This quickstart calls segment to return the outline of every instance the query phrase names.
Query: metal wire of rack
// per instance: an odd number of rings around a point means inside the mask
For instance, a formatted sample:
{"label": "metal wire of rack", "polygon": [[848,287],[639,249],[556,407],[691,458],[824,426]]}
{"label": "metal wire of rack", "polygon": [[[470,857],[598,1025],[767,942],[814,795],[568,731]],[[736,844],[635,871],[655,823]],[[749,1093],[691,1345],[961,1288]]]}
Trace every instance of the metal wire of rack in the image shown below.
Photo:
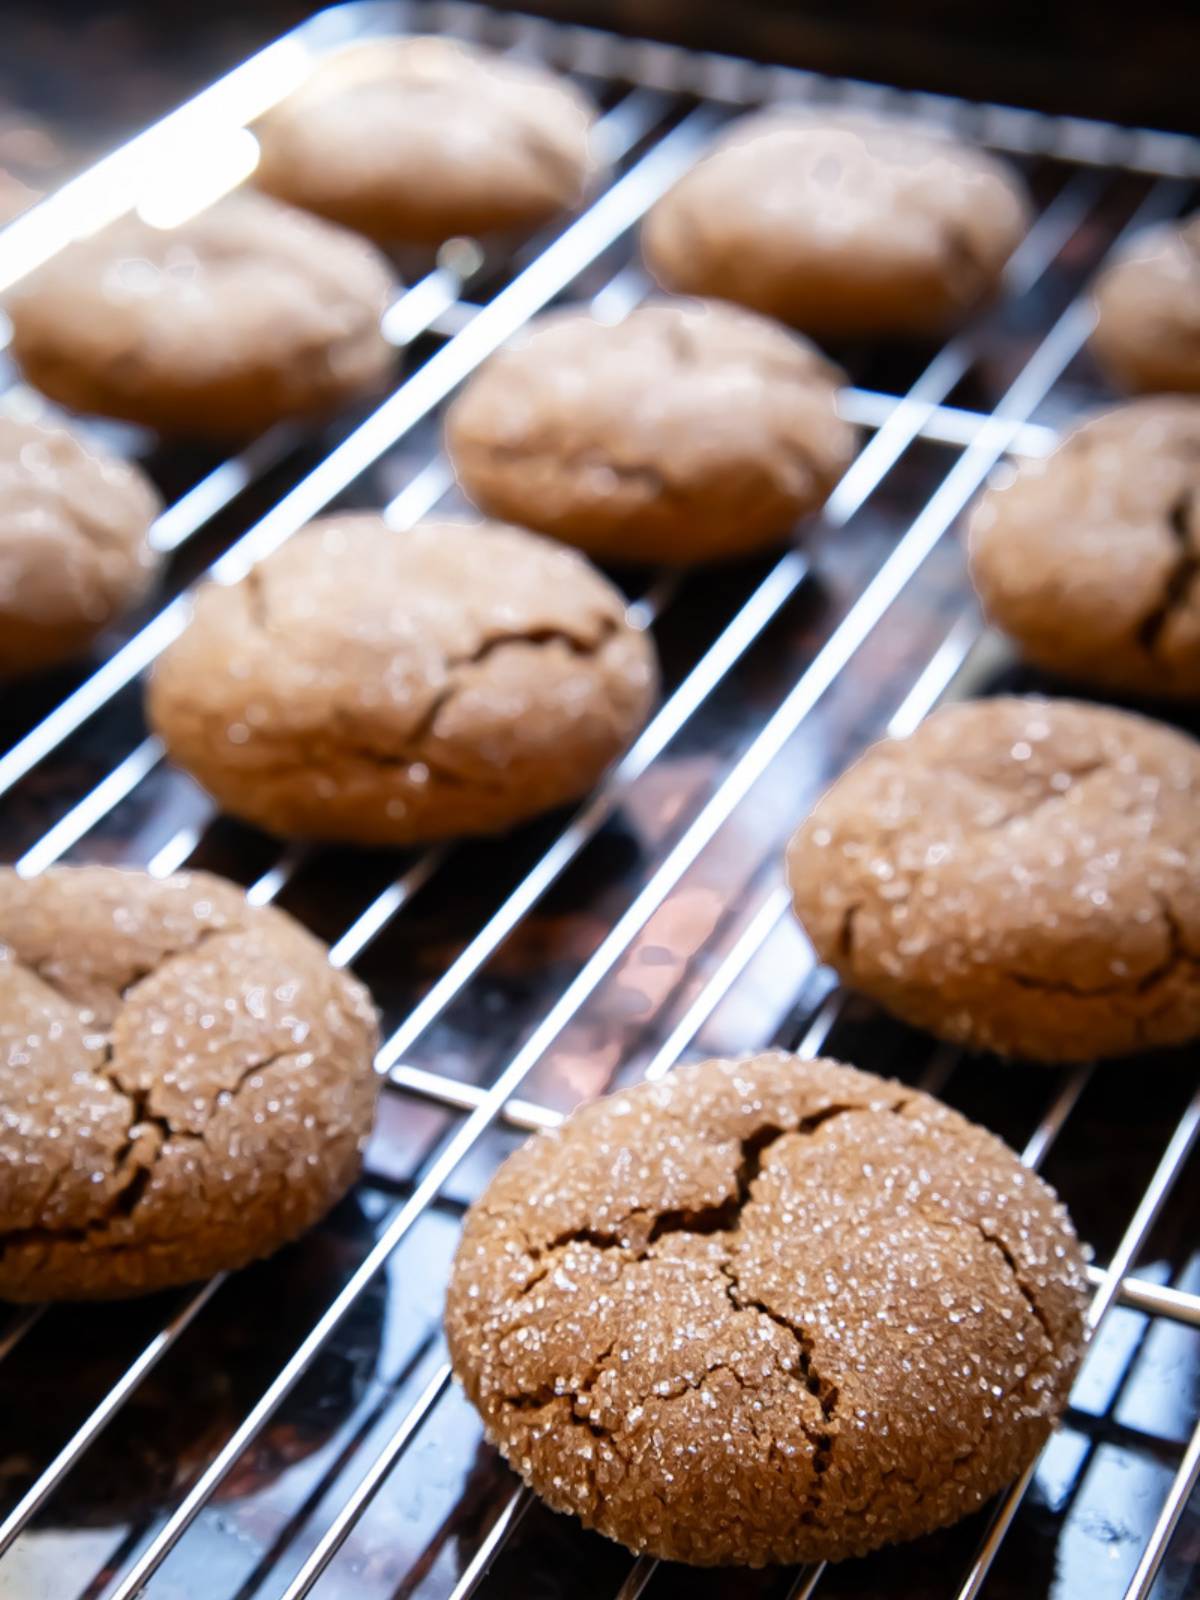
{"label": "metal wire of rack", "polygon": [[[1044,453],[1058,423],[1094,397],[1083,286],[1111,246],[1139,224],[1180,211],[1200,170],[1196,141],[848,83],[454,5],[363,2],[319,15],[76,180],[0,236],[0,286],[81,232],[130,207],[184,149],[216,162],[226,140],[297,83],[313,58],[353,37],[418,27],[481,38],[578,73],[599,96],[613,180],[577,218],[501,263],[463,246],[425,265],[389,312],[387,330],[409,370],[379,408],[320,437],[277,428],[232,458],[200,465],[155,525],[155,540],[179,565],[177,591],[139,620],[99,663],[4,711],[0,837],[23,874],[65,858],[133,862],[163,876],[190,862],[237,876],[257,904],[281,899],[329,938],[334,962],[361,966],[389,1024],[377,1064],[388,1091],[346,1248],[294,1318],[277,1298],[254,1332],[271,1360],[252,1390],[155,1462],[166,1487],[97,1521],[97,1485],[115,1468],[137,1478],[145,1398],[159,1384],[172,1407],[201,1372],[219,1374],[256,1277],[305,1273],[329,1227],[267,1267],[185,1292],[151,1314],[96,1312],[89,1343],[110,1341],[114,1363],[55,1408],[51,1424],[0,1478],[0,1594],[305,1596],[507,1593],[670,1594],[686,1582],[668,1566],[625,1558],[541,1509],[479,1448],[476,1425],[456,1407],[436,1313],[458,1213],[517,1134],[545,1126],[615,1076],[660,1075],[691,1053],[783,1043],[809,1055],[828,1046],[868,1067],[897,1071],[982,1111],[1087,1212],[1105,1178],[1088,1161],[1112,1073],[1002,1070],[929,1048],[830,986],[789,917],[777,865],[779,841],[819,786],[872,735],[910,730],[943,695],[987,689],[1005,671],[968,598],[951,532],[960,513],[1005,452]],[[777,97],[878,107],[942,123],[1021,158],[1039,201],[1039,218],[1009,267],[1004,298],[940,349],[880,359],[852,349],[846,411],[868,436],[811,539],[732,577],[656,575],[633,592],[634,615],[659,637],[669,689],[649,726],[579,811],[506,843],[364,859],[264,840],[217,817],[141,726],[136,681],[185,623],[189,582],[202,573],[228,583],[341,496],[382,501],[397,532],[454,497],[435,431],[437,408],[483,359],[542,307],[567,294],[612,315],[647,293],[629,232],[727,115]],[[1103,1221],[1106,1265],[1093,1267],[1092,1350],[1076,1391],[1109,1382],[1103,1405],[1079,1401],[1041,1463],[1003,1497],[985,1527],[833,1570],[686,1579],[687,1592],[776,1595],[1074,1593],[1079,1572],[1130,1598],[1183,1593],[1197,1571],[1189,1506],[1200,1472],[1200,1427],[1187,1392],[1148,1436],[1119,1421],[1159,1329],[1184,1337],[1183,1387],[1200,1373],[1200,1273],[1188,1253],[1187,1196],[1200,1120],[1193,1065],[1162,1066],[1129,1182]],[[1118,1549],[1075,1514],[1114,1449],[1135,1463],[1152,1454],[1154,1496]],[[32,1307],[0,1325],[0,1402],[61,1369],[62,1312]],[[365,1371],[349,1394],[327,1378],[331,1359],[366,1344]],[[411,1466],[422,1454],[454,1464],[444,1485]],[[1037,1577],[1006,1552],[1035,1538]],[[34,399],[14,383],[0,404],[28,408]],[[1132,1130],[1109,1121],[1099,1131],[1127,1148]]]}

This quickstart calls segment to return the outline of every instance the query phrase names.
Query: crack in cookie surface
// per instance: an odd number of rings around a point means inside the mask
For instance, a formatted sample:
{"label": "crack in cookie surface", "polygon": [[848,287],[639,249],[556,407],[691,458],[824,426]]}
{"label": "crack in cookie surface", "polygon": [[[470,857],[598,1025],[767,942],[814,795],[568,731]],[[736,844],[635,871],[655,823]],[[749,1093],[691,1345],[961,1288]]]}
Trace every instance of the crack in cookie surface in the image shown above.
{"label": "crack in cookie surface", "polygon": [[835,782],[796,831],[787,856],[795,909],[823,960],[890,1010],[945,1037],[1008,1054],[1053,1061],[1122,1054],[1157,1034],[1161,1044],[1181,1043],[1200,1030],[1200,928],[1192,885],[1200,860],[1200,745],[1185,734],[1129,712],[1034,697],[1002,697],[940,708],[910,738],[881,741]]}
{"label": "crack in cookie surface", "polygon": [[[358,983],[329,967],[323,948],[277,910],[248,907],[237,887],[201,873],[165,880],[108,868],[56,868],[35,880],[0,872],[0,917],[7,971],[0,1031],[20,1052],[3,1084],[0,1124],[0,1293],[11,1299],[106,1296],[180,1283],[267,1252],[318,1216],[352,1179],[374,1101],[373,1014]],[[43,1185],[22,1181],[23,1170],[41,1159],[51,1176]]]}
{"label": "crack in cookie surface", "polygon": [[971,571],[989,619],[1009,633],[1032,662],[1064,676],[1130,694],[1192,698],[1200,685],[1200,400],[1180,396],[1139,400],[1096,415],[1068,434],[1045,460],[1019,466],[1012,478],[985,493],[970,524]]}
{"label": "crack in cookie surface", "polygon": [[[554,312],[535,325],[525,342],[495,354],[454,403],[447,420],[448,447],[468,493],[486,510],[542,530],[608,559],[688,563],[736,553],[782,537],[797,518],[817,509],[852,458],[855,432],[837,413],[834,394],[841,377],[807,342],[727,304],[650,301],[611,326],[580,312]],[[519,412],[510,404],[514,390],[523,396]]]}
{"label": "crack in cookie surface", "polygon": [[400,845],[503,830],[588,790],[640,727],[657,691],[656,661],[650,637],[631,622],[623,595],[577,556],[511,526],[429,521],[399,532],[374,515],[354,514],[317,521],[271,555],[240,585],[202,590],[191,623],[160,661],[150,686],[150,719],[175,760],[195,775],[230,813],[282,834]]}
{"label": "crack in cookie surface", "polygon": [[1192,609],[1193,590],[1200,576],[1200,496],[1193,487],[1182,491],[1165,511],[1163,522],[1176,546],[1175,558],[1165,577],[1159,602],[1143,619],[1137,630],[1138,643],[1153,657],[1163,649],[1167,629],[1185,609]]}
{"label": "crack in cookie surface", "polygon": [[[455,1369],[482,1413],[488,1436],[540,1494],[636,1550],[702,1562],[824,1559],[951,1521],[1016,1472],[1041,1441],[1064,1397],[1080,1339],[1083,1275],[1068,1229],[1058,1267],[1032,1241],[1040,1227],[1056,1240],[1063,1226],[1043,1192],[994,1141],[923,1095],[824,1063],[793,1063],[794,1086],[781,1057],[680,1069],[681,1080],[627,1091],[581,1113],[515,1156],[469,1214],[448,1297],[447,1326]],[[920,1420],[937,1396],[948,1414],[922,1449]]]}

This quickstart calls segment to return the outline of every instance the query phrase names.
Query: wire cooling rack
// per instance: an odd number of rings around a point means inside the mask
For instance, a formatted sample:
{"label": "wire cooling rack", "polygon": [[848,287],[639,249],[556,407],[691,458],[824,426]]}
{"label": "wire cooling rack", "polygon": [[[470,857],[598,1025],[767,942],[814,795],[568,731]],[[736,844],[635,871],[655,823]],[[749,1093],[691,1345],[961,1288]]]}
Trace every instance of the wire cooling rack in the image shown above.
{"label": "wire cooling rack", "polygon": [[[1195,140],[828,79],[455,5],[361,4],[322,13],[76,179],[0,235],[0,290],[76,236],[133,207],[160,223],[199,206],[252,169],[255,147],[246,125],[299,82],[314,58],[354,38],[423,28],[476,38],[574,73],[599,100],[612,180],[581,215],[503,258],[465,241],[404,263],[409,284],[387,314],[398,382],[383,404],[320,430],[277,427],[228,460],[160,448],[132,430],[88,423],[94,436],[142,458],[169,496],[153,538],[173,558],[161,595],[81,668],[6,692],[0,705],[0,841],[24,874],[67,859],[220,870],[302,918],[370,983],[384,1013],[383,1102],[363,1181],[320,1230],[260,1268],[129,1306],[0,1312],[0,1597],[259,1597],[674,1596],[1184,1596],[1200,1572],[1200,1259],[1196,1237],[1200,1108],[1194,1052],[1067,1072],[963,1057],[893,1023],[835,988],[788,914],[779,858],[786,835],[822,787],[873,736],[910,729],[943,696],[1039,685],[980,626],[953,533],[960,514],[1004,453],[1044,454],[1057,427],[1106,394],[1086,355],[1086,283],[1112,247],[1138,225],[1187,209],[1200,168]],[[947,126],[1011,155],[1028,177],[1038,218],[1009,267],[1003,298],[942,347],[836,350],[852,377],[845,404],[864,445],[821,517],[790,549],[714,574],[617,574],[664,659],[665,697],[643,734],[583,806],[496,841],[397,855],[285,846],[217,815],[191,781],[168,768],[141,718],[139,678],[185,623],[188,587],[203,573],[228,583],[329,505],[384,505],[398,535],[423,513],[457,504],[438,434],[439,407],[479,362],[546,304],[568,298],[616,315],[647,293],[634,238],[642,214],[737,110],[775,99],[876,108]],[[1030,1474],[975,1519],[912,1545],[825,1570],[699,1573],[631,1556],[535,1503],[488,1450],[447,1369],[439,1309],[462,1210],[514,1142],[588,1096],[697,1056],[771,1045],[830,1053],[929,1087],[1003,1135],[1058,1186],[1094,1250],[1091,1348],[1063,1426]],[[45,409],[6,368],[3,406],[29,415]]]}

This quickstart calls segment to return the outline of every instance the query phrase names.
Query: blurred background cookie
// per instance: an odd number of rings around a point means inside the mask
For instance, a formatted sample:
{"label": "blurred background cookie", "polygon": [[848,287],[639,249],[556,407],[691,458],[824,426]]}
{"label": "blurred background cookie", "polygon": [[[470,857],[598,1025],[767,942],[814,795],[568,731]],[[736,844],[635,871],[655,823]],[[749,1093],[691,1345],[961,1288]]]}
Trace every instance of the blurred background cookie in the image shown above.
{"label": "blurred background cookie", "polygon": [[663,288],[719,296],[775,316],[817,337],[937,334],[997,292],[1005,264],[1027,229],[1031,209],[1016,171],[985,151],[905,122],[857,115],[826,116],[801,110],[776,110],[741,118],[718,140],[713,150],[655,205],[642,227],[642,248],[646,263]]}
{"label": "blurred background cookie", "polygon": [[140,1293],[210,1275],[267,1255],[317,1222],[354,1181],[371,1126],[378,1084],[372,1063],[377,1036],[374,1009],[359,982],[330,966],[323,946],[281,910],[249,906],[238,887],[203,873],[166,878],[102,867],[56,868],[30,880],[0,868],[0,1056],[10,1067],[0,1086],[0,1298],[15,1300],[103,1298]]}
{"label": "blurred background cookie", "polygon": [[933,713],[910,738],[877,743],[834,783],[793,837],[786,862],[796,913],[824,963],[900,1017],[957,1043],[1050,1061],[1084,1060],[1188,1041],[1200,1033],[1200,743],[1160,723],[1108,708],[1031,697],[991,699],[947,706]]}
{"label": "blurred background cookie", "polygon": [[744,554],[784,537],[798,518],[820,507],[854,455],[857,433],[837,415],[837,391],[843,376],[804,339],[757,315],[718,302],[666,301],[641,305],[616,324],[602,323],[583,310],[549,313],[489,360],[448,411],[446,443],[464,491],[485,511],[560,538],[608,561],[689,563]]}
{"label": "blurred background cookie", "polygon": [[1200,396],[1141,400],[1096,416],[1069,434],[1046,459],[1022,461],[984,495],[970,521],[971,574],[988,618],[1012,637],[1028,660],[1048,669],[1124,693],[1200,697]]}
{"label": "blurred background cookie", "polygon": [[446,1325],[453,1364],[491,1439],[540,1496],[634,1551],[704,1565],[838,1560],[935,1529],[967,1515],[1035,1458],[1062,1410],[1082,1351],[1085,1260],[1064,1208],[997,1138],[920,1092],[835,1063],[776,1054],[693,1064],[575,1111],[560,1129],[537,1135],[505,1163],[467,1216],[447,1295]]}
{"label": "blurred background cookie", "polygon": [[82,652],[99,632],[142,598],[154,578],[157,562],[146,535],[161,506],[155,490],[136,468],[91,448],[63,429],[0,416],[0,674],[13,675],[45,667]]}
{"label": "blurred background cookie", "polygon": [[60,252],[21,285],[7,306],[13,323],[12,350],[29,381],[65,407],[135,422],[163,432],[223,437],[247,436],[285,418],[321,414],[384,383],[393,359],[379,324],[396,288],[386,262],[368,244],[343,230],[255,193],[231,195],[177,227],[163,231],[130,216]]}
{"label": "blurred background cookie", "polygon": [[255,129],[262,149],[256,182],[268,192],[386,242],[438,243],[452,236],[534,228],[580,202],[596,166],[590,137],[595,110],[574,85],[539,66],[520,62],[449,39],[421,36],[373,41],[339,53],[321,65],[307,84],[264,118]]}
{"label": "blurred background cookie", "polygon": [[1200,216],[1199,212],[1181,222],[1160,225],[1140,232],[1128,248],[1100,274],[1093,292],[1096,320],[1090,347],[1103,369],[1119,387],[1136,392],[1163,390],[1200,392]]}
{"label": "blurred background cookie", "polygon": [[628,622],[623,597],[578,555],[515,528],[436,521],[398,532],[370,514],[323,519],[287,543],[235,587],[208,586],[198,594],[193,622],[159,662],[149,689],[148,711],[172,758],[196,777],[230,813],[275,832],[375,844],[397,844],[496,832],[586,793],[641,726],[654,697],[657,676],[652,642]]}

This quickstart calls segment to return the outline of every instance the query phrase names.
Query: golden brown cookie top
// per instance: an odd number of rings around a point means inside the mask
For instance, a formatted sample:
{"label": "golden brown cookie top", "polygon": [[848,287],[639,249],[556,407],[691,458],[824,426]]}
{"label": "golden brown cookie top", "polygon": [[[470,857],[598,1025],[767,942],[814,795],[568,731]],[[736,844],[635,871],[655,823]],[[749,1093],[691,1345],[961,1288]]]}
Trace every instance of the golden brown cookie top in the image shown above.
{"label": "golden brown cookie top", "polygon": [[521,336],[490,359],[449,409],[447,444],[466,489],[488,509],[499,494],[506,513],[614,559],[693,560],[737,552],[745,528],[765,514],[777,536],[798,516],[822,503],[854,454],[856,432],[836,412],[841,373],[806,340],[754,313],[714,301],[661,301],[644,303],[613,325],[580,310],[557,311],[536,319]]}
{"label": "golden brown cookie top", "polygon": [[0,668],[16,671],[57,655],[59,642],[68,647],[96,632],[147,587],[157,563],[147,541],[148,530],[161,505],[154,488],[137,468],[90,448],[64,429],[6,417],[0,419]]}
{"label": "golden brown cookie top", "polygon": [[378,378],[390,359],[379,322],[396,289],[387,264],[372,246],[348,232],[252,191],[227,196],[174,229],[157,229],[130,215],[89,238],[68,246],[30,277],[11,299],[14,353],[35,381],[59,398],[63,382],[94,383],[109,406],[128,393],[126,408],[151,405],[146,392],[163,400],[215,391],[268,375],[282,396],[275,404],[285,413],[289,398],[298,410],[309,393],[350,387]]}
{"label": "golden brown cookie top", "polygon": [[1095,416],[1067,435],[1050,456],[1008,469],[977,505],[970,524],[971,573],[989,616],[1042,664],[1127,690],[1200,696],[1200,398],[1144,399]]}
{"label": "golden brown cookie top", "polygon": [[[878,117],[777,108],[738,120],[717,142],[711,153],[679,181],[648,215],[642,240],[650,270],[668,287],[718,293],[785,317],[812,332],[839,333],[939,326],[955,309],[966,310],[989,290],[1028,226],[1029,206],[1015,171],[997,158],[930,128]],[[923,285],[929,300],[926,306],[904,303],[903,293]]]}
{"label": "golden brown cookie top", "polygon": [[419,36],[397,40],[375,40],[344,50],[318,66],[308,83],[265,117],[257,127],[262,155],[256,181],[266,190],[383,239],[438,242],[450,235],[532,224],[578,202],[596,166],[590,138],[595,109],[573,85],[544,68],[443,38]]}
{"label": "golden brown cookie top", "polygon": [[1200,212],[1179,222],[1161,224],[1141,231],[1100,275],[1093,292],[1097,321],[1090,343],[1100,362],[1121,386],[1137,391],[1165,390],[1200,391]]}
{"label": "golden brown cookie top", "polygon": [[[376,1033],[375,1013],[361,984],[330,966],[323,947],[280,910],[250,907],[236,886],[200,872],[159,881],[139,872],[83,867],[53,869],[31,880],[0,868],[0,1058],[6,1062],[0,1105],[0,1297],[120,1292],[128,1268],[133,1288],[186,1280],[189,1255],[201,1263],[225,1234],[233,1261],[255,1255],[255,1234],[269,1234],[288,1207],[280,1191],[322,1188],[326,1166],[342,1169],[368,1130],[377,1085],[371,1062]],[[139,1254],[150,1260],[144,1273],[129,1259]]]}
{"label": "golden brown cookie top", "polygon": [[1200,744],[1172,728],[1132,714],[1076,702],[1031,697],[990,699],[947,706],[933,713],[911,737],[877,743],[836,782],[801,825],[788,850],[788,872],[798,914],[818,950],[847,980],[936,1031],[1001,1050],[1066,1059],[1121,1053],[1143,1042],[1171,1042],[1200,1029]]}
{"label": "golden brown cookie top", "polygon": [[694,1065],[586,1107],[509,1158],[468,1216],[449,1288],[446,1319],[454,1368],[507,1458],[549,1502],[635,1549],[703,1564],[837,1558],[916,1534],[963,1514],[1035,1452],[1063,1404],[1081,1351],[1084,1260],[1063,1208],[999,1141],[924,1094],[828,1061],[805,1062],[777,1053]]}

